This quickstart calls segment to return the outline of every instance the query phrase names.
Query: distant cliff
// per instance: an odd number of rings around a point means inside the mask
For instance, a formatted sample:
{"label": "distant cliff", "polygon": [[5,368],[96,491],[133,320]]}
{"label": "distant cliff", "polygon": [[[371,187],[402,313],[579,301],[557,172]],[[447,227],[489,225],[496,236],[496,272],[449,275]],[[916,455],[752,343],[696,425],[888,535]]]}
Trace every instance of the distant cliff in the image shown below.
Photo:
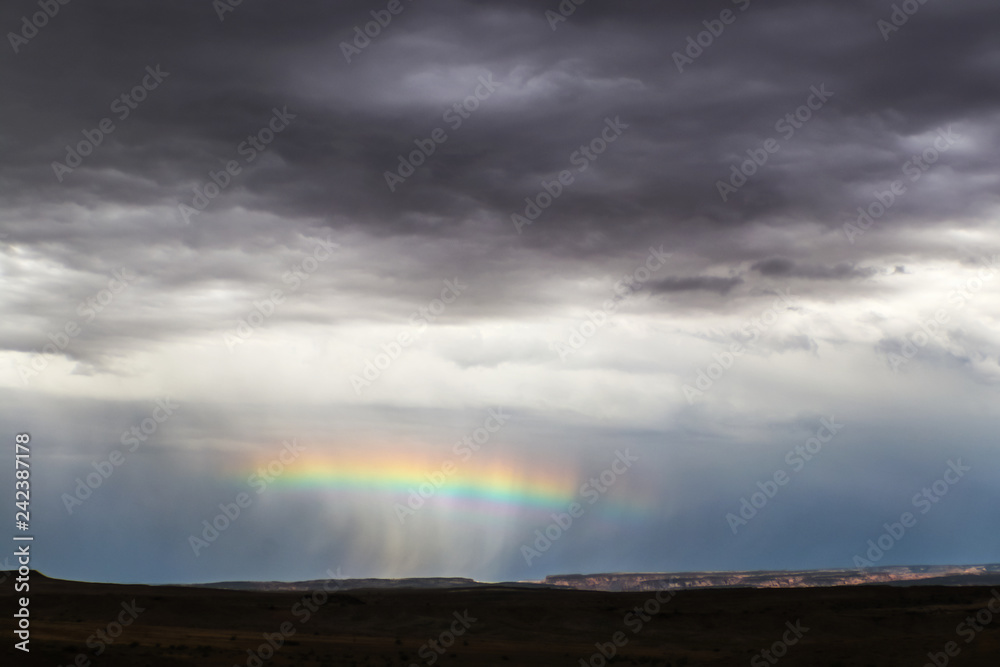
{"label": "distant cliff", "polygon": [[289,582],[257,582],[241,581],[200,584],[201,587],[236,590],[288,591],[382,589],[432,589],[494,586],[517,587],[558,587],[585,590],[632,592],[713,588],[796,588],[871,585],[909,586],[918,585],[960,586],[967,585],[989,586],[1000,585],[1000,564],[968,566],[889,566],[860,569],[832,569],[826,570],[651,573],[613,573],[550,575],[541,582],[510,582],[502,584],[489,584],[462,577],[439,577],[388,579],[375,578]]}
{"label": "distant cliff", "polygon": [[969,566],[893,566],[853,569],[786,571],[652,573],[621,573],[553,575],[545,577],[544,584],[584,590],[619,591],[629,592],[633,591],[672,590],[720,587],[781,588],[819,587],[854,585],[995,585],[1000,584],[1000,564]]}

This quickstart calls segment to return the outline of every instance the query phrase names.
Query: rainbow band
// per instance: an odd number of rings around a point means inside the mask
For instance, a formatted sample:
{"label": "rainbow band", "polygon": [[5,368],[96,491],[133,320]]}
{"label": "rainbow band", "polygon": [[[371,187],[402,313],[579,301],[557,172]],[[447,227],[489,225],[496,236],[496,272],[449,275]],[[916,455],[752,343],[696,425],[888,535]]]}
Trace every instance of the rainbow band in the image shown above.
{"label": "rainbow band", "polygon": [[296,461],[272,482],[275,487],[287,489],[354,492],[371,491],[409,497],[414,492],[427,497],[433,496],[450,504],[455,502],[496,504],[502,506],[522,507],[553,511],[565,507],[575,499],[578,483],[569,475],[557,476],[540,472],[530,475],[510,465],[474,466],[470,463],[455,462],[450,466],[431,467],[415,461],[401,461],[397,459],[392,461],[336,459]]}
{"label": "rainbow band", "polygon": [[[565,512],[573,502],[578,502],[589,512],[590,505],[580,495],[582,480],[570,470],[544,470],[535,462],[529,467],[491,459],[488,466],[479,461],[453,461],[443,464],[376,453],[362,459],[354,452],[342,456],[304,457],[292,462],[268,483],[268,488],[293,492],[355,495],[369,492],[393,497],[386,502],[406,504],[412,498],[418,507],[424,499],[429,507],[469,515],[515,516],[519,514]],[[602,498],[594,503],[594,511],[626,520],[647,515],[649,509],[640,503]]]}

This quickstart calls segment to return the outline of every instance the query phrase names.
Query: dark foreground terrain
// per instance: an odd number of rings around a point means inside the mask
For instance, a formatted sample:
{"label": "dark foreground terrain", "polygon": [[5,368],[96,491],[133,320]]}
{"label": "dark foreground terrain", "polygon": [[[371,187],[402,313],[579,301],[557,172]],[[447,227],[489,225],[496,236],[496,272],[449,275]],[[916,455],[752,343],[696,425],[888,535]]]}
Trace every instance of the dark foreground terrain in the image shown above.
{"label": "dark foreground terrain", "polygon": [[[681,591],[676,594],[632,593],[492,587],[440,590],[358,590],[313,594],[77,583],[48,579],[34,574],[31,583],[31,654],[14,651],[9,628],[0,651],[1,665],[157,666],[166,665],[352,665],[535,666],[606,664],[594,644],[618,655],[607,664],[628,665],[781,665],[888,667],[921,667],[929,662],[928,653],[937,654],[937,663],[964,667],[1000,665],[1000,615],[988,609],[989,600],[1000,611],[1000,593],[988,587],[855,587],[779,589],[722,589]],[[15,605],[9,579],[0,596],[8,629]],[[266,642],[265,635],[281,647],[274,652]]]}

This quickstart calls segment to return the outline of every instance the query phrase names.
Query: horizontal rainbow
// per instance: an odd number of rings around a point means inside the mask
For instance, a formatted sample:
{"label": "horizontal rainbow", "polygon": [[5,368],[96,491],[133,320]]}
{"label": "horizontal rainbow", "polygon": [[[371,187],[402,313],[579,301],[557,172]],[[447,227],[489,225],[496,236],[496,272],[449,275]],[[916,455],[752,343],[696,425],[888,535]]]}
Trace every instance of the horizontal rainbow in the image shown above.
{"label": "horizontal rainbow", "polygon": [[[358,496],[371,493],[383,496],[390,505],[397,503],[405,504],[414,492],[426,494],[426,506],[474,518],[481,515],[514,516],[535,512],[565,512],[572,502],[587,503],[579,496],[582,480],[574,470],[544,468],[536,462],[482,461],[476,457],[467,461],[452,459],[451,475],[445,473],[444,460],[416,456],[414,450],[391,454],[385,450],[362,456],[355,452],[318,456],[306,454],[291,463],[267,487],[292,492]],[[604,498],[595,504],[601,506],[601,513],[609,512],[623,518],[646,513],[647,508]],[[267,462],[262,461],[249,469],[241,468],[238,474],[244,479]],[[432,483],[435,477],[445,479],[438,487]]]}
{"label": "horizontal rainbow", "polygon": [[[300,460],[292,463],[272,484],[275,488],[290,490],[349,493],[357,494],[371,492],[395,496],[403,503],[414,492],[426,494],[429,505],[442,505],[457,509],[471,509],[478,505],[498,510],[532,509],[555,511],[573,502],[579,484],[571,475],[539,471],[526,472],[510,464],[475,466],[471,462],[453,461],[452,474],[445,474],[442,464],[434,466],[415,459],[387,458],[325,457]],[[438,486],[434,485],[434,479],[443,482]]]}

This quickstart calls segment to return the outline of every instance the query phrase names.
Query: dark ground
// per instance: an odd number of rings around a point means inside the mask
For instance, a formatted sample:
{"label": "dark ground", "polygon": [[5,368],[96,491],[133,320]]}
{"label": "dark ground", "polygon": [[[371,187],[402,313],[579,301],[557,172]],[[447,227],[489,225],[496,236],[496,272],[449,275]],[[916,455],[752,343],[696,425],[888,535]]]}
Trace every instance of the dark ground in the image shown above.
{"label": "dark ground", "polygon": [[[608,664],[653,666],[746,665],[782,638],[788,622],[808,629],[777,663],[818,667],[921,667],[929,662],[927,652],[941,653],[950,641],[961,651],[947,663],[959,667],[1000,666],[1000,613],[970,639],[971,629],[960,635],[956,626],[985,607],[992,595],[989,587],[856,587],[780,589],[717,589],[680,592],[646,621],[628,612],[655,598],[649,593],[616,593],[494,587],[451,590],[366,590],[334,593],[306,619],[302,593],[222,591],[191,588],[77,583],[46,579],[36,573],[30,582],[31,654],[13,650],[10,629],[0,651],[0,665],[71,665],[88,666],[244,665],[259,666],[249,656],[286,622],[295,631],[263,665],[340,666],[441,665],[445,667],[581,665],[581,659],[598,667],[604,664],[595,654],[595,643],[608,643],[619,630],[627,641]],[[118,616],[128,621],[129,613],[122,609],[133,601],[143,610],[98,657],[99,630],[115,634]],[[452,623],[462,632],[442,655],[425,646],[431,639],[449,640]],[[10,579],[0,593],[8,629],[15,606]],[[466,631],[453,614],[467,612],[474,620]],[[775,664],[760,657],[754,665]]]}

